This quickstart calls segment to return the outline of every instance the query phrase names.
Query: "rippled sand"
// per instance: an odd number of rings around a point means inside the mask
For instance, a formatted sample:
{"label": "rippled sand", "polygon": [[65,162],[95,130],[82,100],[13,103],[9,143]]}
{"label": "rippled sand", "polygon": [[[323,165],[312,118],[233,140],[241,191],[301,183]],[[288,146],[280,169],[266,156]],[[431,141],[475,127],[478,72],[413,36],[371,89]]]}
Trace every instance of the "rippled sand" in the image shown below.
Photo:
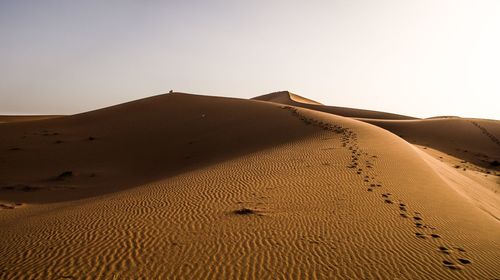
{"label": "rippled sand", "polygon": [[[354,119],[280,102],[289,98],[281,93],[278,100],[258,101],[198,96],[175,93],[142,100],[79,115],[27,122],[0,124],[0,141],[0,278],[53,279],[428,279],[488,279],[500,277],[500,222],[477,199],[498,208],[495,191],[498,186],[494,179],[475,179],[481,171],[489,170],[492,178],[496,170],[478,165],[473,174],[462,174],[453,166],[451,157],[438,160],[444,154],[434,147],[415,146],[385,129]],[[472,195],[453,181],[461,176],[472,179],[465,187],[476,191]],[[484,126],[497,138],[498,122]],[[490,157],[497,156],[493,147]]]}

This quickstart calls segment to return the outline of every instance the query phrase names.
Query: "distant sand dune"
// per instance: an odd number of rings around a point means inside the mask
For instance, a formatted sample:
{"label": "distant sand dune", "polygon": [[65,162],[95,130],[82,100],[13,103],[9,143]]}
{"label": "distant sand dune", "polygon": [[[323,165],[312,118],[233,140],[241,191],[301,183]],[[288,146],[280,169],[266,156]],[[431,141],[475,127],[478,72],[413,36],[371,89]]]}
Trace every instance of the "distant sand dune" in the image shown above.
{"label": "distant sand dune", "polygon": [[364,121],[379,126],[392,132],[398,135],[411,143],[431,147],[446,153],[483,167],[494,168],[491,164],[495,160],[500,161],[500,144],[498,140],[500,137],[500,121],[458,118],[447,118],[443,119],[433,119],[401,121],[384,120],[362,119]]}
{"label": "distant sand dune", "polygon": [[341,116],[359,118],[386,119],[417,119],[412,117],[390,113],[367,110],[341,107],[329,106],[322,105],[317,102],[286,91],[281,91],[259,96],[252,99],[291,105],[329,113]]}

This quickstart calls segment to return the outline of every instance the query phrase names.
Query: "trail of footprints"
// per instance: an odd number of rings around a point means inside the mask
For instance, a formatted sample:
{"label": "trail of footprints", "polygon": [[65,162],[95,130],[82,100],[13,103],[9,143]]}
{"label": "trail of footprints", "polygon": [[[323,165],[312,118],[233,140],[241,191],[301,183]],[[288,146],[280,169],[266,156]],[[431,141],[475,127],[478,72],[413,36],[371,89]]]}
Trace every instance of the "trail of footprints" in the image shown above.
{"label": "trail of footprints", "polygon": [[[389,192],[382,192],[380,195],[383,203],[393,207],[397,207],[398,215],[404,220],[410,221],[414,224],[415,228],[413,233],[416,238],[436,244],[436,252],[443,255],[442,265],[446,268],[453,270],[460,270],[471,264],[471,260],[466,257],[466,251],[461,247],[446,244],[436,228],[424,222],[424,217],[419,211],[411,211],[409,206],[403,201],[399,200]],[[355,170],[357,175],[361,176],[364,182],[367,186],[367,191],[374,194],[384,190],[381,182],[376,180],[375,176],[368,173],[367,169],[372,169],[378,157],[375,155],[371,155],[365,152],[358,146],[356,133],[349,129],[341,126],[320,121],[307,117],[299,113],[296,108],[289,106],[283,106],[282,109],[287,109],[291,111],[293,115],[297,117],[308,125],[314,125],[326,130],[341,134],[341,146],[351,151],[351,162],[347,167]],[[361,158],[368,158],[362,162]]]}
{"label": "trail of footprints", "polygon": [[490,138],[491,141],[497,145],[500,146],[500,140],[497,138],[484,127],[482,126],[478,123],[474,121],[470,121],[471,123],[479,129],[480,129],[483,134],[489,138]]}

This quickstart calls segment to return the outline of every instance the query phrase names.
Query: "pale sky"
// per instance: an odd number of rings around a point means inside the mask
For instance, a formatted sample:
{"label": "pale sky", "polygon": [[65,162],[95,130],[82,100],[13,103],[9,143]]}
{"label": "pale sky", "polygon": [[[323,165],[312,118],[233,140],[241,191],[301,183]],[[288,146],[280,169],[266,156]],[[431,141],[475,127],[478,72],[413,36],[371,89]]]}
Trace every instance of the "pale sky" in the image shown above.
{"label": "pale sky", "polygon": [[0,0],[0,114],[71,114],[108,106],[174,90],[201,94],[247,98],[280,90],[288,90],[329,105],[378,110],[420,117],[447,115],[500,119],[500,0],[435,0],[249,1],[156,1],[152,0],[118,1],[13,1]]}

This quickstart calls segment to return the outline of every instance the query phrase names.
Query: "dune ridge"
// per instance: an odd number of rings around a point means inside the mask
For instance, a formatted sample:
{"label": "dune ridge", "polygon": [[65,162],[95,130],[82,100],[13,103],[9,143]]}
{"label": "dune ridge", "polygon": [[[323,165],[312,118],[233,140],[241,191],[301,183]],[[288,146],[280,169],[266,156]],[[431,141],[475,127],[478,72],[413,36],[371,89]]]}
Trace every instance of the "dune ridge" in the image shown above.
{"label": "dune ridge", "polygon": [[400,120],[409,119],[415,119],[417,118],[396,114],[369,110],[349,108],[344,107],[328,106],[323,105],[317,102],[286,91],[280,91],[252,98],[255,100],[259,100],[289,105],[330,113],[336,115],[347,117],[358,118],[387,119],[402,119]]}

